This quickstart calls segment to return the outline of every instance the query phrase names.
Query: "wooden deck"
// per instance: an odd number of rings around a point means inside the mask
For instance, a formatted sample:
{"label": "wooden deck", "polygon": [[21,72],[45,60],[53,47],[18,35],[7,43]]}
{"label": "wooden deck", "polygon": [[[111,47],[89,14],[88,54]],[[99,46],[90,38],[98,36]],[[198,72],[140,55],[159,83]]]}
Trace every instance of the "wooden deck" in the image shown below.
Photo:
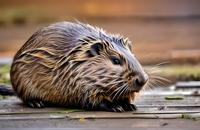
{"label": "wooden deck", "polygon": [[[200,102],[199,89],[197,88],[196,90],[190,89],[185,92],[178,89],[176,90],[172,90],[168,89],[163,91],[161,90],[156,90],[149,92],[144,93],[137,99],[136,103],[138,107],[138,110],[134,112],[127,112],[121,113],[85,111],[81,110],[61,108],[54,108],[34,109],[28,108],[22,104],[20,100],[15,97],[7,97],[4,99],[0,100],[0,128],[47,128],[45,129],[53,128],[64,128],[68,130],[72,129],[74,130],[79,129],[83,130],[96,129],[96,130],[103,129],[118,129],[122,129],[127,130],[135,128],[139,129],[158,130],[162,129],[189,130],[199,130],[200,126]],[[194,90],[195,92],[196,95],[194,95]],[[190,94],[187,92],[191,92]]]}

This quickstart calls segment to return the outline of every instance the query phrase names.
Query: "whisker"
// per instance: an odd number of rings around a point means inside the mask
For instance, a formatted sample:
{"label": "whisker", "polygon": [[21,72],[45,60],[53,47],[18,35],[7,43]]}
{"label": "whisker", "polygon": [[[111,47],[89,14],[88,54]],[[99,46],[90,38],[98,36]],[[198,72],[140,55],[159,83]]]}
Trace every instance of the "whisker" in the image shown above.
{"label": "whisker", "polygon": [[161,62],[157,64],[155,64],[155,66],[159,66],[169,64],[171,63],[168,61],[163,61],[165,62]]}
{"label": "whisker", "polygon": [[158,74],[162,72],[162,70],[158,69],[154,70],[147,71],[148,74]]}
{"label": "whisker", "polygon": [[156,84],[154,80],[150,80],[152,81],[148,81],[150,82],[152,86],[151,85],[152,89],[153,89],[159,85],[157,84]]}
{"label": "whisker", "polygon": [[120,90],[119,88],[118,90],[113,97],[112,100],[114,100],[117,95],[125,86],[124,84],[121,88],[120,86]]}
{"label": "whisker", "polygon": [[128,92],[128,86],[126,86],[123,96]]}
{"label": "whisker", "polygon": [[154,81],[161,84],[162,85],[167,86],[168,82],[163,82],[162,80],[154,79]]}
{"label": "whisker", "polygon": [[119,94],[117,98],[119,98],[123,93],[127,87],[126,86],[128,85],[125,85]]}
{"label": "whisker", "polygon": [[147,88],[144,90],[148,89],[152,91],[154,88],[154,86],[151,82],[148,87],[149,88]]}
{"label": "whisker", "polygon": [[157,64],[150,68],[146,68],[148,72],[149,71],[150,72],[156,70],[161,70],[161,66],[167,64],[171,62],[165,62],[167,61],[163,62]]}
{"label": "whisker", "polygon": [[[108,92],[115,87],[116,87],[114,84],[113,86],[109,88],[106,92]],[[114,91],[115,91],[115,90],[114,89]]]}
{"label": "whisker", "polygon": [[147,91],[149,88],[151,91],[152,87],[152,84],[149,82],[143,87],[142,91]]}
{"label": "whisker", "polygon": [[125,85],[121,86],[115,89],[110,95],[111,96],[112,95],[117,91],[123,87]]}
{"label": "whisker", "polygon": [[154,87],[158,87],[156,88],[160,87],[159,88],[163,86],[167,86],[159,82],[155,81],[153,82],[157,85]]}
{"label": "whisker", "polygon": [[[112,85],[113,86],[109,88],[106,92],[108,92],[112,89],[118,85],[115,84],[119,83],[118,84],[123,82],[124,81],[120,81],[118,82],[114,82],[106,85],[108,86]],[[119,89],[118,87],[117,89]]]}
{"label": "whisker", "polygon": [[160,76],[152,75],[149,77],[156,79],[158,79],[169,83],[173,83],[168,79]]}

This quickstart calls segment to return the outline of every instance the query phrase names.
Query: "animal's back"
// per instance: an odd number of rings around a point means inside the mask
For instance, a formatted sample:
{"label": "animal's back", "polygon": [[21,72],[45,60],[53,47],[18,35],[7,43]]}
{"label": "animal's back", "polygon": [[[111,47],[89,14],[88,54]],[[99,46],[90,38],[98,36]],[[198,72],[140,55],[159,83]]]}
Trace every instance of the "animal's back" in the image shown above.
{"label": "animal's back", "polygon": [[21,54],[32,49],[40,48],[44,47],[47,49],[51,49],[51,51],[60,57],[60,55],[64,55],[65,54],[79,43],[77,41],[82,37],[89,36],[94,35],[92,36],[98,37],[98,31],[97,31],[93,28],[91,26],[80,23],[60,22],[61,23],[56,23],[46,27],[44,27],[39,30],[32,35],[29,39],[16,54],[14,59],[18,58]]}
{"label": "animal's back", "polygon": [[[56,103],[61,103],[65,102],[68,98],[66,94],[67,93],[63,93],[63,89],[69,89],[67,88],[58,88],[62,86],[53,86],[52,81],[60,77],[54,78],[59,75],[56,73],[62,73],[57,71],[53,71],[60,63],[61,65],[62,60],[65,60],[67,54],[75,47],[79,44],[79,39],[88,35],[99,35],[92,27],[79,23],[61,22],[62,23],[57,23],[43,28],[33,34],[17,53],[14,58],[11,69],[11,77],[12,85],[14,89],[17,93],[20,98],[25,102],[32,99],[35,100],[35,98],[39,100],[53,101]],[[70,91],[68,96],[74,96],[70,95]],[[59,82],[58,80],[54,82]]]}

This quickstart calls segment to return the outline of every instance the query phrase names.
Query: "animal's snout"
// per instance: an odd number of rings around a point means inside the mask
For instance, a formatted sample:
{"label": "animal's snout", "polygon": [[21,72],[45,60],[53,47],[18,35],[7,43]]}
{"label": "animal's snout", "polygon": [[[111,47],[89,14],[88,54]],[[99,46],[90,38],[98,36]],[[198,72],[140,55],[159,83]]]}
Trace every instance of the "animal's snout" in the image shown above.
{"label": "animal's snout", "polygon": [[146,84],[146,83],[148,79],[147,78],[143,78],[137,77],[135,80],[136,87],[137,86],[141,86],[141,87]]}
{"label": "animal's snout", "polygon": [[137,75],[133,81],[137,90],[139,91],[147,82],[149,77],[148,76],[147,74],[140,74],[138,75]]}

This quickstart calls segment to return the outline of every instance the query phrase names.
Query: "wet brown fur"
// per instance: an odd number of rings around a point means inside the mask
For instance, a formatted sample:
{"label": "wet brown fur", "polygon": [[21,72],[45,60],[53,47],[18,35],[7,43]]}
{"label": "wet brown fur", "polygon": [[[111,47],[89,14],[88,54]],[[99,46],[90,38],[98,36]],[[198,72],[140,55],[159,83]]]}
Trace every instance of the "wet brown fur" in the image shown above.
{"label": "wet brown fur", "polygon": [[[17,93],[17,94],[25,103],[31,100],[38,100],[64,106],[78,106],[84,109],[89,104],[95,105],[105,100],[112,102],[115,102],[123,100],[128,100],[129,104],[134,99],[136,90],[128,88],[132,85],[129,84],[134,77],[135,72],[132,64],[129,59],[127,61],[125,53],[115,46],[121,46],[134,58],[130,41],[119,36],[108,34],[98,28],[93,27],[80,23],[73,23],[63,22],[61,23],[57,23],[41,29],[35,33],[33,35],[22,47],[15,56],[13,61],[10,74],[13,88]],[[90,52],[91,46],[98,43],[102,44],[101,54],[96,56],[91,56]],[[123,65],[113,65],[109,58],[110,56],[114,56],[123,60]],[[126,88],[121,88],[122,89],[127,89],[118,91],[123,84],[126,84]],[[91,31],[97,32],[95,35],[86,34]],[[135,69],[139,71],[143,68],[136,66]],[[71,28],[78,28],[75,30],[71,30],[73,34],[69,34]],[[113,45],[113,42],[119,42],[120,45]],[[76,32],[79,32],[76,37],[74,36]],[[113,40],[108,38],[113,36]],[[84,29],[90,31],[84,32]]]}

